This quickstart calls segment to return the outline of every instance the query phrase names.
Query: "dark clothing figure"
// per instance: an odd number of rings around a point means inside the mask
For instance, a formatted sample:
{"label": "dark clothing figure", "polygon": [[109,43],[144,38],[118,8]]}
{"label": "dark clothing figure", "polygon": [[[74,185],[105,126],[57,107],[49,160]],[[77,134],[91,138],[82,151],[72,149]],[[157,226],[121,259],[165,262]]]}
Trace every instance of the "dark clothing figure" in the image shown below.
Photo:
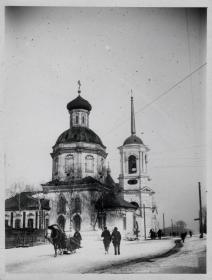
{"label": "dark clothing figure", "polygon": [[181,234],[181,239],[183,242],[184,243],[187,233],[188,232],[184,232],[182,233]]}
{"label": "dark clothing figure", "polygon": [[106,228],[108,227],[104,227],[104,229],[101,235],[102,238],[103,236],[103,242],[105,250],[105,254],[108,254],[108,252],[111,240],[111,236],[109,230]]}
{"label": "dark clothing figure", "polygon": [[158,239],[161,239],[162,233],[161,229],[159,229],[157,233],[158,237]]}
{"label": "dark clothing figure", "polygon": [[80,232],[78,231],[76,231],[73,236],[73,237],[79,245],[79,249],[80,247],[82,238]]}
{"label": "dark clothing figure", "polygon": [[119,232],[117,227],[115,227],[112,233],[111,237],[114,248],[114,254],[117,255],[117,254],[120,255],[120,248],[121,236],[120,232]]}
{"label": "dark clothing figure", "polygon": [[150,237],[151,239],[155,239],[156,238],[156,234],[152,228],[150,231]]}
{"label": "dark clothing figure", "polygon": [[190,237],[192,237],[192,231],[189,231]]}

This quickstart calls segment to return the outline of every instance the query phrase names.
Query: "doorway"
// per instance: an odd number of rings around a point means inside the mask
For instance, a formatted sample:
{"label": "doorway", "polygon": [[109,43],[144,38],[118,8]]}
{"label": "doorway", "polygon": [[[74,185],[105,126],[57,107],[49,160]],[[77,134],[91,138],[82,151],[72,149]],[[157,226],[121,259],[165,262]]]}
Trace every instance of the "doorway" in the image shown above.
{"label": "doorway", "polygon": [[80,231],[81,227],[81,218],[77,213],[73,218],[73,225],[75,232],[76,230]]}
{"label": "doorway", "polygon": [[60,215],[58,218],[57,222],[60,227],[64,230],[65,228],[65,223],[66,221],[63,215]]}

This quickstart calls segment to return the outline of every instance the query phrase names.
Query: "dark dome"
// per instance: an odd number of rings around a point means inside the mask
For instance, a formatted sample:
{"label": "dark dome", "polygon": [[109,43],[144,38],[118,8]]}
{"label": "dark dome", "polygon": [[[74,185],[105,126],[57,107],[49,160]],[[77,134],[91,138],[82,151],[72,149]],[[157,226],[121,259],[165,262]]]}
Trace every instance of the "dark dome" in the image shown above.
{"label": "dark dome", "polygon": [[79,95],[79,96],[67,104],[67,108],[69,111],[73,109],[84,109],[90,111],[91,111],[92,107],[88,101],[84,99]]}
{"label": "dark dome", "polygon": [[125,140],[123,145],[132,144],[143,144],[142,140],[138,137],[136,135],[132,135]]}
{"label": "dark dome", "polygon": [[94,132],[90,129],[86,127],[71,127],[71,128],[63,132],[58,138],[56,142],[56,144],[64,143],[83,142],[97,144],[101,145],[104,149],[105,148],[99,136]]}

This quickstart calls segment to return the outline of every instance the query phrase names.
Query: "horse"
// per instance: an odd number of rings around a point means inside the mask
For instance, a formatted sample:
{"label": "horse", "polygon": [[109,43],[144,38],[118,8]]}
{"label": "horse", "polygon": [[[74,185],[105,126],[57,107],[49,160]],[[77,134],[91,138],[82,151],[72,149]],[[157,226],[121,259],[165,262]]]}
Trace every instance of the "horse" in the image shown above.
{"label": "horse", "polygon": [[53,244],[55,252],[55,258],[57,255],[57,248],[60,252],[60,254],[62,254],[64,249],[66,249],[66,244],[67,238],[65,233],[64,232],[58,225],[54,224],[55,225],[48,226],[48,230],[49,229],[51,230],[51,234],[49,239],[46,235],[46,237],[50,242],[51,243]]}
{"label": "horse", "polygon": [[47,228],[51,230],[51,234],[50,238],[46,236],[47,239],[53,244],[55,252],[55,258],[57,255],[57,248],[60,252],[60,254],[64,254],[75,253],[77,248],[78,249],[81,248],[79,241],[74,237],[69,237],[68,239],[64,231],[56,224],[50,226]]}

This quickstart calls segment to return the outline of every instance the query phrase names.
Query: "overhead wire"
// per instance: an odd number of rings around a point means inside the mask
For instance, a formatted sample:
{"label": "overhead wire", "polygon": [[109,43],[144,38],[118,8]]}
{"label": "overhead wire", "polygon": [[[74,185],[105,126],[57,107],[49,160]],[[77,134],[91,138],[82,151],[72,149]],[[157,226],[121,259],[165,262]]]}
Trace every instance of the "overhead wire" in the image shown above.
{"label": "overhead wire", "polygon": [[[186,80],[205,66],[207,65],[207,62],[206,62],[201,65],[185,76],[177,82],[162,93],[155,98],[140,109],[135,112],[135,114],[137,114],[144,111],[160,99],[169,93],[175,88]],[[108,135],[110,133],[114,130],[120,127],[127,122],[130,118],[128,117],[122,122],[109,130],[104,136]]]}

